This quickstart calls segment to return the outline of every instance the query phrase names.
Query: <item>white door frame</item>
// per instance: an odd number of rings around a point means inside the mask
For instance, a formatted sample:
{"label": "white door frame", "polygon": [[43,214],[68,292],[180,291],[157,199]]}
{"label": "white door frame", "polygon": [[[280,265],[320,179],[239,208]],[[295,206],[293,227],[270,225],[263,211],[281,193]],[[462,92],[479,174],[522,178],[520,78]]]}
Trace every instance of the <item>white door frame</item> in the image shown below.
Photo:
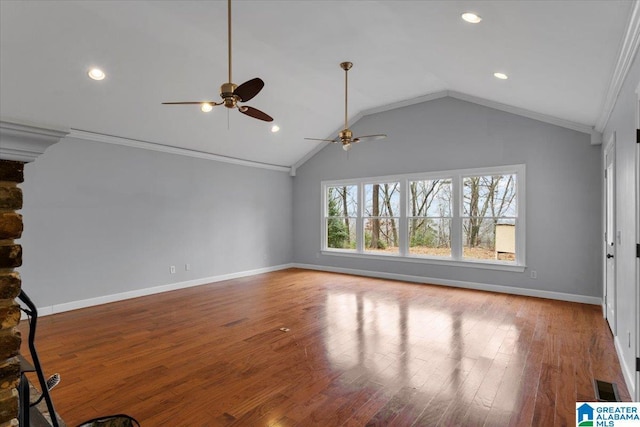
{"label": "white door frame", "polygon": [[[636,245],[640,244],[640,143],[636,143],[635,173],[636,199],[635,217],[636,219]],[[635,354],[636,358],[636,366],[640,357],[640,258],[636,256],[636,302],[635,306],[636,316],[636,350]],[[636,90],[637,97],[636,104],[636,132],[640,135],[640,81]],[[636,370],[635,377],[635,395],[634,400],[640,403],[640,371]]]}
{"label": "white door frame", "polygon": [[616,296],[617,292],[616,281],[616,216],[615,167],[616,135],[615,130],[609,138],[603,150],[604,176],[604,232],[603,259],[603,313],[609,325],[614,336],[617,336],[617,317]]}
{"label": "white door frame", "polygon": [[[636,159],[635,163],[636,167],[636,171],[635,175],[636,179],[636,234],[636,245],[640,244],[640,161],[640,143],[636,143]],[[640,257],[636,257],[636,332],[636,360],[640,360]],[[640,370],[636,370],[635,387],[635,401],[640,403]],[[638,113],[639,117],[638,132],[640,132],[640,97],[639,95],[638,104],[639,109]],[[639,365],[637,361],[635,365]]]}

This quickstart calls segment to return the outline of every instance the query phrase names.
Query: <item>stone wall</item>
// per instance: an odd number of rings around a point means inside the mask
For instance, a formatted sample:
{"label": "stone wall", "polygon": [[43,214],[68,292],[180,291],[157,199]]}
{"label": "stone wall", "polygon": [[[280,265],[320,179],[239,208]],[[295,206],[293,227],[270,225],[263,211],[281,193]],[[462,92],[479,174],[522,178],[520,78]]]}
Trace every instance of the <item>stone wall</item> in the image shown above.
{"label": "stone wall", "polygon": [[16,161],[0,160],[0,427],[18,425],[18,395],[17,388],[20,377],[19,361],[16,357],[20,352],[21,337],[19,332],[16,328],[20,320],[20,310],[15,298],[19,295],[21,288],[21,279],[19,273],[14,270],[22,264],[22,247],[14,242],[21,237],[23,228],[22,217],[17,211],[22,208],[22,191],[17,185],[23,181],[23,173],[24,163]]}

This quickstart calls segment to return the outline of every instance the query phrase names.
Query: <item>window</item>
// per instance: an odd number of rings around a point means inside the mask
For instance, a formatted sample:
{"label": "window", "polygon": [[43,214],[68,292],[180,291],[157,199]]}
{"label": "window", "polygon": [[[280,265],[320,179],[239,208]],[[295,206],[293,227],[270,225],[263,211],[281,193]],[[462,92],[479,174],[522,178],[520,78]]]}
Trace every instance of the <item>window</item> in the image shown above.
{"label": "window", "polygon": [[364,224],[365,250],[371,252],[399,254],[399,239],[398,228],[400,212],[400,184],[397,182],[386,183],[364,184],[365,201]]}
{"label": "window", "polygon": [[332,249],[348,249],[355,250],[356,246],[357,197],[357,186],[351,185],[333,186],[327,187],[327,199],[325,221],[327,233],[326,247]]}
{"label": "window", "polygon": [[470,176],[463,178],[463,256],[470,259],[494,259],[509,261],[515,261],[516,191],[516,174],[506,175]]}
{"label": "window", "polygon": [[324,241],[322,249],[324,254],[365,257],[384,257],[394,260],[523,271],[525,265],[524,164],[500,167],[348,180],[344,181],[327,181],[322,183],[324,202],[323,229]]}
{"label": "window", "polygon": [[452,182],[450,178],[438,179],[409,181],[409,203],[407,215],[408,217],[409,255],[451,256],[451,206]]}

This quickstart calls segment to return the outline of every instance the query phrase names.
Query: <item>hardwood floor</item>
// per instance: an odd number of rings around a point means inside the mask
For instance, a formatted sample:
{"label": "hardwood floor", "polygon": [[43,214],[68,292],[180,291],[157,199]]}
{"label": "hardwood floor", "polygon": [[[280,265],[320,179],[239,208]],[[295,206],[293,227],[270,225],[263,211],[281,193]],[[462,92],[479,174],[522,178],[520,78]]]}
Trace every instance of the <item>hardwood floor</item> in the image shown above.
{"label": "hardwood floor", "polygon": [[[575,425],[575,401],[594,400],[593,378],[617,383],[624,400],[630,400],[614,349],[612,337],[598,306],[293,269],[124,301],[40,318],[36,343],[46,375],[59,372],[63,381],[51,392],[57,410],[70,426],[103,414],[126,413],[138,419],[144,427],[167,426],[413,426],[560,426]],[[27,325],[24,321],[20,328],[26,338]],[[24,339],[23,354],[29,354]]]}

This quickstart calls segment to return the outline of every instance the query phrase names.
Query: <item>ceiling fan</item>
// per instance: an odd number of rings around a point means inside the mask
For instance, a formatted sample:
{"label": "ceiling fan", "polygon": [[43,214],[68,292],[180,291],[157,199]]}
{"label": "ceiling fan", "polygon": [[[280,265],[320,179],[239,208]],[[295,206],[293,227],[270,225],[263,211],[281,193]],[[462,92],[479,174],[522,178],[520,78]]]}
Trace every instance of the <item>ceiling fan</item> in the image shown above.
{"label": "ceiling fan", "polygon": [[197,104],[201,105],[202,111],[209,112],[214,106],[223,105],[230,109],[236,108],[242,113],[251,117],[268,122],[273,121],[273,118],[267,114],[255,108],[245,105],[240,105],[239,103],[249,101],[259,93],[264,86],[264,81],[257,77],[246,82],[238,86],[232,82],[232,51],[231,46],[232,42],[231,33],[231,0],[228,1],[228,82],[222,84],[219,92],[223,102],[207,101],[165,102],[161,103],[165,105],[182,105]]}
{"label": "ceiling fan", "polygon": [[341,142],[344,150],[347,151],[351,148],[351,143],[356,143],[367,140],[374,140],[386,138],[387,134],[379,134],[356,137],[353,136],[353,132],[348,127],[348,116],[347,112],[348,98],[348,72],[354,64],[350,62],[343,62],[339,65],[345,72],[345,102],[344,129],[340,131],[337,137],[333,139],[327,139],[305,138],[307,140],[323,141],[335,143]]}

